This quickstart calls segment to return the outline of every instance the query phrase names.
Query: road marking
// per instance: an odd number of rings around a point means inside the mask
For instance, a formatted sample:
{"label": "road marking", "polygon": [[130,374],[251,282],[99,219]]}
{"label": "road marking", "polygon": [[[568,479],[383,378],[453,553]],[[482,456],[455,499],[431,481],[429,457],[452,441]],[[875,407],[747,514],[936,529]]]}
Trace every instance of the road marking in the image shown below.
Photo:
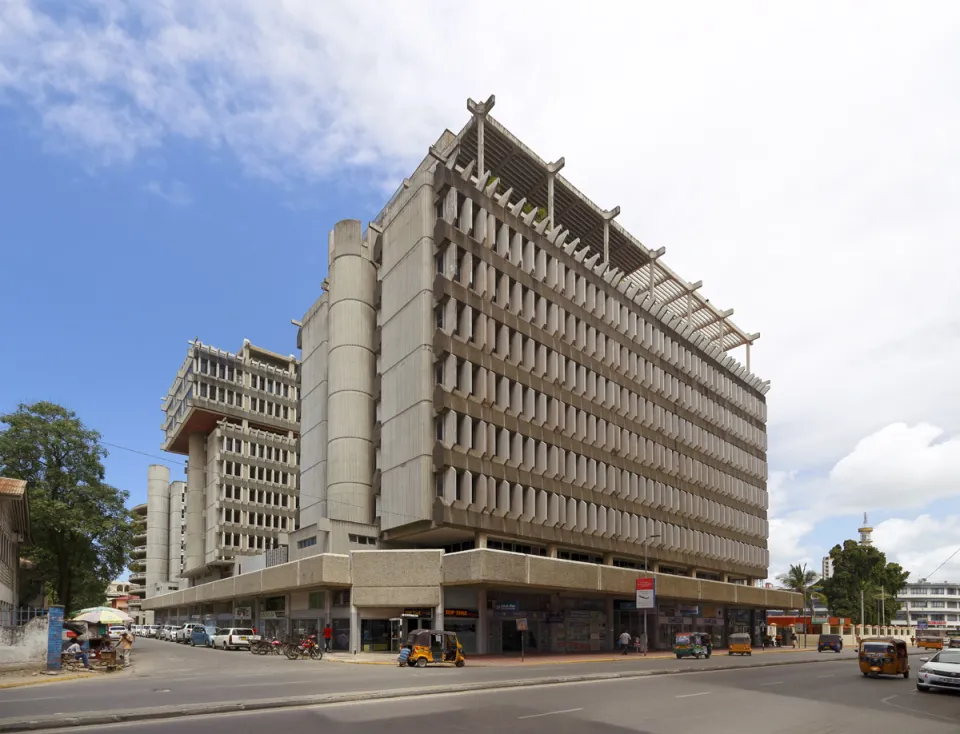
{"label": "road marking", "polygon": [[938,714],[932,713],[928,711],[902,706],[891,702],[892,699],[897,698],[900,694],[894,694],[881,700],[882,703],[891,707],[900,709],[901,710],[920,714],[926,716],[942,719],[952,723],[957,723],[957,718],[945,716]]}
{"label": "road marking", "polygon": [[773,681],[775,682],[770,682],[759,684],[763,687],[770,686],[779,685],[783,683],[783,681]]}
{"label": "road marking", "polygon": [[833,674],[824,674],[826,675],[820,675],[816,677],[818,678],[832,678],[836,676]]}
{"label": "road marking", "polygon": [[561,710],[517,717],[519,719],[529,719],[542,717],[561,714],[564,714],[582,711],[584,708],[575,708],[573,709]]}
{"label": "road marking", "polygon": [[711,692],[700,692],[696,693],[679,695],[675,696],[675,698],[683,698],[699,696],[706,695],[710,695]]}

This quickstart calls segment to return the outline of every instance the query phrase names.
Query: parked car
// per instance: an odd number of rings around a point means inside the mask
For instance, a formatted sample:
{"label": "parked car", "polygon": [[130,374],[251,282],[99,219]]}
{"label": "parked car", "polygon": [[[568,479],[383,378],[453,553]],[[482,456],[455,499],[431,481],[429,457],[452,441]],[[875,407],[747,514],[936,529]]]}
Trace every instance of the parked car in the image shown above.
{"label": "parked car", "polygon": [[219,631],[215,626],[205,626],[199,625],[192,628],[189,642],[191,646],[213,647],[213,642],[214,638]]}
{"label": "parked car", "polygon": [[840,653],[843,647],[843,641],[841,635],[827,634],[821,634],[818,639],[817,651],[822,652],[825,650],[831,650],[837,653]]}
{"label": "parked car", "polygon": [[213,647],[224,650],[244,648],[249,649],[250,643],[256,638],[256,634],[253,629],[247,628],[220,628],[213,639]]}
{"label": "parked car", "polygon": [[159,625],[145,625],[142,630],[142,636],[147,637],[152,637],[157,638],[159,630]]}
{"label": "parked car", "polygon": [[191,642],[191,633],[194,628],[204,626],[198,622],[189,622],[178,628],[174,632],[174,642],[185,644]]}
{"label": "parked car", "polygon": [[109,639],[113,642],[118,642],[121,638],[123,634],[127,631],[127,627],[120,625],[111,625],[107,631],[107,635]]}
{"label": "parked car", "polygon": [[158,635],[159,639],[166,641],[172,641],[172,634],[176,626],[167,624],[169,625],[161,625],[160,631]]}

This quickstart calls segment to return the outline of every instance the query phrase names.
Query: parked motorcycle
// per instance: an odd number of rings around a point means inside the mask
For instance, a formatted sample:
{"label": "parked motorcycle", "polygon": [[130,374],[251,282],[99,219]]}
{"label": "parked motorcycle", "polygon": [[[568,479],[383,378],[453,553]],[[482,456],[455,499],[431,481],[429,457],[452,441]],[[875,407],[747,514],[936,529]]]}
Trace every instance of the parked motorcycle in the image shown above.
{"label": "parked motorcycle", "polygon": [[250,645],[250,652],[257,655],[265,655],[274,654],[279,655],[283,653],[284,643],[277,639],[268,640],[264,639],[260,639]]}
{"label": "parked motorcycle", "polygon": [[284,651],[287,657],[292,660],[308,657],[314,660],[321,660],[323,656],[323,651],[318,643],[315,635],[312,635],[305,639],[298,645],[288,645]]}

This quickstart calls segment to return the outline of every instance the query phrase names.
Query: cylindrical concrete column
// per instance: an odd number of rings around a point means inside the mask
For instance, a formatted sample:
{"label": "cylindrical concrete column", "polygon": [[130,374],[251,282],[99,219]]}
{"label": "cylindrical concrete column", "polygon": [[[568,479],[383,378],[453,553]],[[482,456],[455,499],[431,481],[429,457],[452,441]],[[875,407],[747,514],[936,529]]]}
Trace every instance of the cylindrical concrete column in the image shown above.
{"label": "cylindrical concrete column", "polygon": [[171,582],[176,582],[180,579],[181,547],[183,537],[182,528],[183,523],[182,514],[186,485],[184,481],[174,481],[169,486],[169,529],[168,558],[169,568],[167,580]]}
{"label": "cylindrical concrete column", "polygon": [[329,311],[328,294],[324,293],[305,318],[301,330],[302,365],[301,370],[300,513],[300,528],[316,524],[319,519],[328,517],[326,485],[328,426],[328,315]]}
{"label": "cylindrical concrete column", "polygon": [[188,477],[186,497],[186,533],[185,570],[189,571],[201,567],[205,560],[205,531],[203,517],[206,483],[206,436],[201,433],[192,433],[188,438]]}
{"label": "cylindrical concrete column", "polygon": [[377,274],[370,249],[362,239],[361,224],[357,219],[338,222],[330,236],[328,335],[328,427],[326,492],[329,518],[367,524],[374,521],[373,475],[374,471],[373,433],[375,416],[373,392],[376,363],[374,348],[376,321],[374,295]]}
{"label": "cylindrical concrete column", "polygon": [[170,472],[169,467],[154,464],[148,467],[148,485],[146,539],[146,593],[153,596],[155,584],[166,581],[168,577],[169,510],[170,498],[169,494]]}

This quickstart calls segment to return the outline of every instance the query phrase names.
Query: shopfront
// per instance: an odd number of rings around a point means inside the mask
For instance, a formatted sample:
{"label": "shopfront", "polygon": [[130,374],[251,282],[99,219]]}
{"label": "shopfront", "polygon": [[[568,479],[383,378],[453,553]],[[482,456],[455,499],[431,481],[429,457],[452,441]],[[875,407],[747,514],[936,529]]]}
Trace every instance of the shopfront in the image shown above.
{"label": "shopfront", "polygon": [[655,649],[670,649],[673,645],[675,636],[680,633],[703,632],[710,635],[715,648],[726,647],[729,632],[724,607],[710,604],[693,604],[684,602],[667,600],[658,600],[657,609],[657,620],[655,642]]}
{"label": "shopfront", "polygon": [[455,632],[465,654],[476,654],[478,650],[479,610],[475,608],[447,608],[444,612],[444,630]]}
{"label": "shopfront", "polygon": [[[607,601],[603,598],[568,597],[557,594],[538,595],[490,591],[488,595],[489,644],[488,650],[493,653],[519,653],[522,648],[529,652],[594,652],[609,649],[607,630]],[[527,621],[527,632],[521,631],[516,623],[519,618]]]}
{"label": "shopfront", "polygon": [[325,608],[327,592],[319,590],[313,591],[294,592],[290,596],[290,625],[293,638],[299,640],[314,634],[322,641],[322,631],[326,623]]}
{"label": "shopfront", "polygon": [[271,596],[262,600],[260,615],[260,632],[266,639],[286,639],[290,633],[287,609],[287,596]]}
{"label": "shopfront", "polygon": [[646,631],[651,649],[655,649],[654,643],[655,639],[654,632],[657,620],[655,610],[637,610],[635,600],[614,600],[614,638],[616,639],[625,631],[630,633],[633,638],[641,638],[644,632],[644,620],[646,617]]}

